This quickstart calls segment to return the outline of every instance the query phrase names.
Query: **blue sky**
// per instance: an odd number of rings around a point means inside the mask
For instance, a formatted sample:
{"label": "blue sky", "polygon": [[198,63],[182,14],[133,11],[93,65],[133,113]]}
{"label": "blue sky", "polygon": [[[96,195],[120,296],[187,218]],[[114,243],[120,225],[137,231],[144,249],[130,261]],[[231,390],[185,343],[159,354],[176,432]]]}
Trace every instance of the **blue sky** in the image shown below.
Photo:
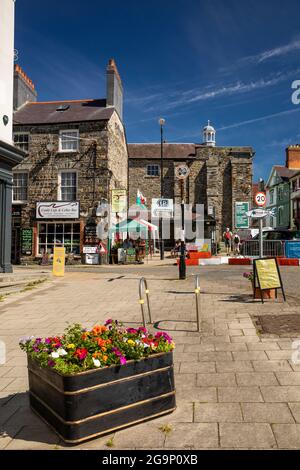
{"label": "blue sky", "polygon": [[125,92],[125,121],[128,142],[155,142],[159,140],[158,117],[166,118],[165,135],[167,142],[202,142],[202,127],[209,118],[217,130],[217,144],[221,146],[251,145],[255,150],[254,178],[267,177],[273,164],[284,164],[286,145],[300,143],[300,105],[291,104],[292,82],[300,78],[300,0],[194,0],[115,0],[111,2],[103,0],[16,0],[16,47],[19,54],[19,63],[35,83],[40,100],[95,98],[105,97],[105,68],[109,58],[115,58],[122,78]]}

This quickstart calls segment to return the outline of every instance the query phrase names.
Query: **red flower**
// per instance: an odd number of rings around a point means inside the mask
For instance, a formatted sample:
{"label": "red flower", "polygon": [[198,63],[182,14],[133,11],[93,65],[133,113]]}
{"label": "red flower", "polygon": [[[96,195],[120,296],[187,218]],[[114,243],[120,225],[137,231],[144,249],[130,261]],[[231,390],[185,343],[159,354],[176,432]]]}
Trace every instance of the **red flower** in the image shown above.
{"label": "red flower", "polygon": [[79,360],[84,360],[86,357],[88,353],[87,349],[83,348],[77,348],[77,349],[74,354],[74,355],[78,357]]}

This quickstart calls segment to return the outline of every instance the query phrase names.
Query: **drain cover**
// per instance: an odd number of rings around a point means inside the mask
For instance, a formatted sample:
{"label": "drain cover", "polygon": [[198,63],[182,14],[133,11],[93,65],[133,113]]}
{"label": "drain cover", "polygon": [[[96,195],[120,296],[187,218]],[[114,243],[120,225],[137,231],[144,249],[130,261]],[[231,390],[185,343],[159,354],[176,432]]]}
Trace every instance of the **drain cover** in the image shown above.
{"label": "drain cover", "polygon": [[254,319],[258,330],[260,334],[272,334],[280,336],[283,335],[291,335],[300,334],[300,314],[288,314],[284,315],[271,315],[255,316]]}

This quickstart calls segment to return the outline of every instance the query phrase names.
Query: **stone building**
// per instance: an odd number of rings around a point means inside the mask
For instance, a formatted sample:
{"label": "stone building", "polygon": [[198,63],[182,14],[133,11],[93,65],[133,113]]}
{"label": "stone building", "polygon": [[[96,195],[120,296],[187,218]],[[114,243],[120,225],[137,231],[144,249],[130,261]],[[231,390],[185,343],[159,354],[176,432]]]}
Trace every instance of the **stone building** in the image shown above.
{"label": "stone building", "polygon": [[[39,259],[45,252],[52,253],[55,245],[64,245],[67,252],[77,256],[81,256],[83,245],[96,244],[96,225],[99,220],[97,210],[100,201],[110,202],[111,189],[128,189],[128,161],[127,146],[122,117],[123,94],[121,80],[115,62],[110,59],[107,69],[107,98],[69,101],[38,102],[32,101],[25,103],[20,102],[16,104],[17,110],[14,115],[14,143],[27,153],[23,162],[14,168],[13,199],[13,245],[12,256],[13,262],[29,262]],[[35,87],[23,72],[16,75],[16,79],[22,80],[22,92],[17,96],[28,96],[23,86],[27,86],[32,93]],[[34,92],[30,97],[35,98]]]}
{"label": "stone building", "polygon": [[[248,202],[252,206],[252,163],[254,152],[251,147],[222,147],[216,146],[216,130],[209,124],[203,128],[203,144],[187,143],[163,143],[163,197],[173,199],[175,203],[181,203],[181,192],[180,183],[175,176],[175,169],[178,165],[185,164],[189,167],[190,171],[188,178],[184,181],[184,201],[189,204],[204,204],[206,223],[213,218],[215,222],[215,231],[216,241],[220,241],[224,230],[228,226],[234,229],[235,221],[235,216],[234,212],[235,202]],[[151,199],[160,197],[160,174],[161,144],[133,143],[128,145],[129,161],[129,198],[130,204],[134,203],[137,191],[140,190],[147,199],[150,208]]]}

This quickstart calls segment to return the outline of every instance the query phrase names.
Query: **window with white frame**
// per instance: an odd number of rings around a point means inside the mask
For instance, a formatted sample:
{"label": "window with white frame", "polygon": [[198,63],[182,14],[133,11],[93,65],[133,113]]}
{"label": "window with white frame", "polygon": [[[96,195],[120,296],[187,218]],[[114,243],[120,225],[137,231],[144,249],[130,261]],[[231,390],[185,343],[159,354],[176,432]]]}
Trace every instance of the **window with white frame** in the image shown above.
{"label": "window with white frame", "polygon": [[38,254],[43,255],[44,253],[53,254],[55,246],[64,246],[66,250],[66,253],[80,254],[80,224],[78,223],[61,222],[53,223],[38,223]]}
{"label": "window with white frame", "polygon": [[160,172],[160,168],[159,165],[151,164],[152,165],[147,165],[147,176],[159,176]]}
{"label": "window with white frame", "polygon": [[28,198],[28,173],[26,172],[16,172],[14,173],[13,174],[13,202],[26,202]]}
{"label": "window with white frame", "polygon": [[14,132],[14,142],[15,146],[24,151],[28,153],[29,149],[29,133],[16,132],[15,134]]}
{"label": "window with white frame", "polygon": [[75,171],[69,170],[71,171],[62,170],[61,172],[60,170],[58,177],[59,181],[59,185],[58,199],[62,201],[75,201],[77,198],[77,172]]}
{"label": "window with white frame", "polygon": [[77,130],[61,130],[59,136],[59,151],[62,152],[75,152],[79,150],[79,131]]}

